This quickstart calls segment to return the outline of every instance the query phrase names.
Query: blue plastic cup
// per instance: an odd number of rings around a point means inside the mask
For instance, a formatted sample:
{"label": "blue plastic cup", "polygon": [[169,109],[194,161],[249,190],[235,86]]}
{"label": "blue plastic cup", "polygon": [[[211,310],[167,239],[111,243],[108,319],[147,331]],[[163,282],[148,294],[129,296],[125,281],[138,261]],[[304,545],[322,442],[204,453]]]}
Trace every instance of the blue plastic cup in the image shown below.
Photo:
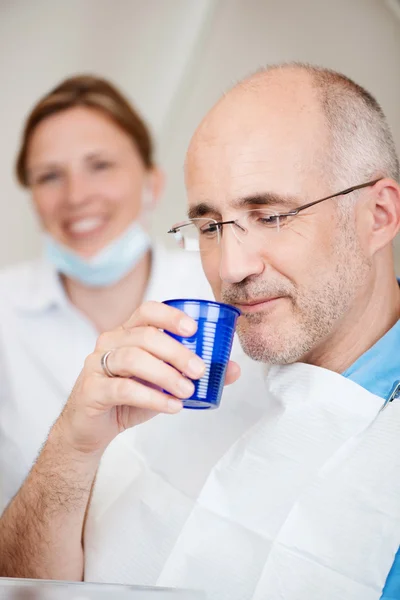
{"label": "blue plastic cup", "polygon": [[197,322],[198,328],[195,334],[191,337],[182,337],[167,331],[165,332],[201,357],[206,364],[206,372],[200,380],[192,380],[195,386],[194,394],[190,398],[183,401],[184,408],[201,409],[217,408],[220,403],[224,385],[226,371],[232,347],[237,319],[241,312],[233,306],[212,301],[189,299],[176,299],[163,302],[180,310]]}

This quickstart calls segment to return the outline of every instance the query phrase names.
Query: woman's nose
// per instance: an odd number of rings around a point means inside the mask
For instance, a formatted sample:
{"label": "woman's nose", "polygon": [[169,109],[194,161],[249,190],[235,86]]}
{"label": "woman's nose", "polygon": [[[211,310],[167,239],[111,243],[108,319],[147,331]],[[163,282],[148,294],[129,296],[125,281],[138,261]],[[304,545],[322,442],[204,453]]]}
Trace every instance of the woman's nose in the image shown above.
{"label": "woman's nose", "polygon": [[68,204],[72,205],[77,206],[85,202],[87,198],[88,192],[87,186],[83,176],[79,174],[73,174],[71,173],[67,175],[66,180],[65,198]]}

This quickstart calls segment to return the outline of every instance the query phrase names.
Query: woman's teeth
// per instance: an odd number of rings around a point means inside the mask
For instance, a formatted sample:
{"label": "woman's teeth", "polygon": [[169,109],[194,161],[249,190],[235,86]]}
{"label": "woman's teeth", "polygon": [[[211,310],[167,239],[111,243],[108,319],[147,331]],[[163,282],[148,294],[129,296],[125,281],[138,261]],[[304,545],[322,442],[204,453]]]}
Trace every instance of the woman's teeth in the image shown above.
{"label": "woman's teeth", "polygon": [[104,223],[104,219],[97,217],[92,217],[90,218],[86,218],[79,220],[73,222],[69,224],[68,228],[70,233],[74,234],[89,233],[97,229]]}

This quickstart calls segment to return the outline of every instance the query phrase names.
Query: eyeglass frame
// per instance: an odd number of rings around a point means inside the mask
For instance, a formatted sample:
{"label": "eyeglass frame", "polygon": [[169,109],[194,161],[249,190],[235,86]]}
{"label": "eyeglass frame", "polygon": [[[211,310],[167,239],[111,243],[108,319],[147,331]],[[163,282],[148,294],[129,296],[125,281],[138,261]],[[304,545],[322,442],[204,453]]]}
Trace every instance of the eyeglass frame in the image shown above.
{"label": "eyeglass frame", "polygon": [[[286,213],[278,213],[270,216],[282,218],[297,216],[299,212],[325,201],[334,198],[351,193],[357,190],[372,186],[384,178],[380,177],[372,181],[347,188],[344,190],[298,207]],[[181,228],[194,224],[195,219],[191,219],[173,227],[166,233],[171,234],[175,234],[179,232]],[[214,221],[214,225],[222,228],[223,225],[235,225],[243,229],[237,219],[225,221],[215,221],[214,219],[210,219],[210,221]]]}

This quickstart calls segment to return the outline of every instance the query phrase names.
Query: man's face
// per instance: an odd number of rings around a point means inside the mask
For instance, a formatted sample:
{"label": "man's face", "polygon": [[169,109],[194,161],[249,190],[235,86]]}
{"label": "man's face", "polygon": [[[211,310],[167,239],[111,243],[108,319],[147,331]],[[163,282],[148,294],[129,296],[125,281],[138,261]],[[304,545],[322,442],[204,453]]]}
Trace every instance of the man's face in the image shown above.
{"label": "man's face", "polygon": [[[345,197],[330,200],[308,209],[282,223],[279,230],[266,228],[262,236],[254,236],[250,227],[246,236],[237,236],[231,226],[224,226],[220,244],[212,252],[202,255],[203,267],[217,300],[236,305],[242,312],[238,325],[238,332],[243,349],[254,359],[277,364],[309,359],[314,351],[330,341],[332,335],[339,335],[359,299],[370,269],[370,262],[361,247],[354,217],[351,212],[346,218],[338,209],[338,202],[351,202]],[[186,167],[189,210],[200,213],[217,221],[236,220],[245,222],[248,209],[259,209],[259,197],[265,197],[266,205],[260,208],[276,213],[285,213],[296,207],[339,191],[332,188],[323,174],[330,168],[326,163],[329,157],[326,125],[309,91],[305,90],[302,97],[293,100],[293,93],[272,88],[263,102],[254,94],[237,93],[221,102],[197,133],[189,150]],[[349,181],[348,186],[363,182]]]}

